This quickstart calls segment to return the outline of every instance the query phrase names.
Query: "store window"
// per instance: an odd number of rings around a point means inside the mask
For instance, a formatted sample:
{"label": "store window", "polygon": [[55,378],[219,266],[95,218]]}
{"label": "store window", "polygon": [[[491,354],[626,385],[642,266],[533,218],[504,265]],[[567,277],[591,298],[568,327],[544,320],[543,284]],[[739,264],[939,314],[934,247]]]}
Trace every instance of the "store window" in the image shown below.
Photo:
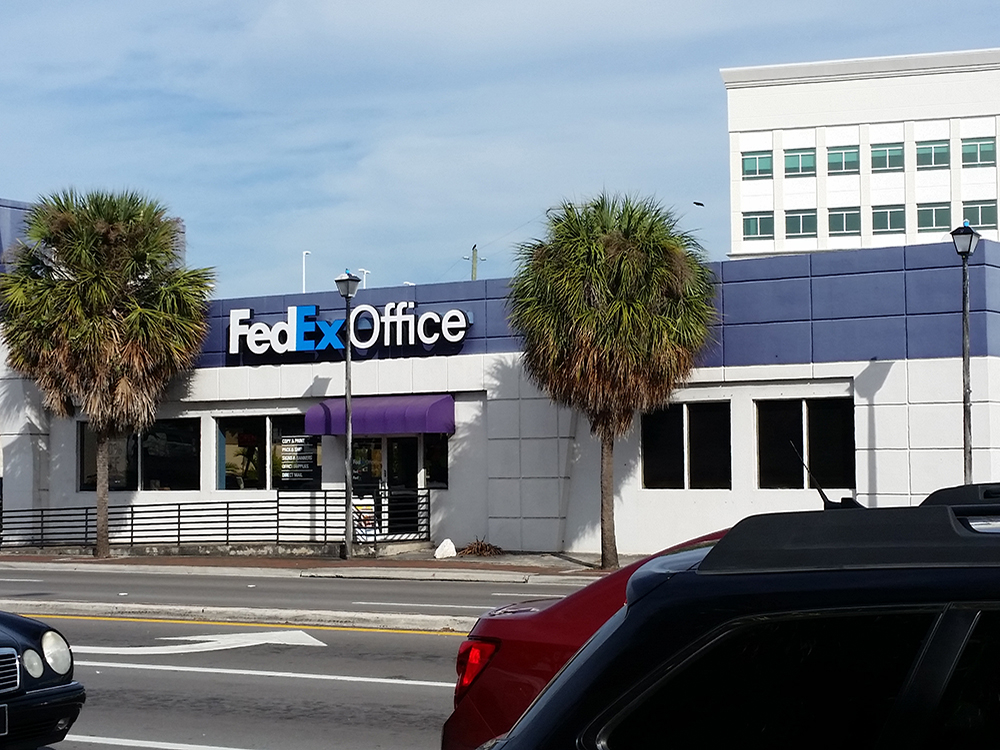
{"label": "store window", "polygon": [[806,149],[787,150],[784,152],[785,170],[785,176],[814,176],[816,173],[816,152],[814,148]]}
{"label": "store window", "polygon": [[984,138],[962,139],[962,167],[996,166],[996,141],[994,137]]}
{"label": "store window", "polygon": [[917,169],[920,170],[944,168],[948,167],[950,163],[949,143],[946,141],[938,142],[921,142],[916,144],[916,155]]}
{"label": "store window", "polygon": [[299,489],[306,490],[319,489],[321,485],[322,445],[320,436],[304,434],[304,415],[294,415],[271,417],[271,477],[272,487],[278,489]]}
{"label": "store window", "polygon": [[196,419],[172,419],[158,421],[142,435],[140,470],[142,480],[141,485],[144,490],[200,490],[200,421]]}
{"label": "store window", "polygon": [[785,221],[786,225],[786,238],[811,238],[817,236],[817,214],[816,210],[808,210],[804,211],[793,211],[786,213]]}
{"label": "store window", "polygon": [[872,145],[871,149],[872,161],[872,172],[901,171],[904,169],[904,159],[903,146],[900,142],[893,144],[880,144]]}
{"label": "store window", "polygon": [[760,151],[758,152],[744,152],[742,155],[742,173],[743,179],[756,179],[771,178],[773,170],[771,151]]}
{"label": "store window", "polygon": [[448,434],[433,434],[424,434],[423,439],[425,480],[427,489],[448,489]]}
{"label": "store window", "polygon": [[731,450],[730,403],[725,401],[676,404],[642,415],[641,420],[641,443],[643,487],[651,489],[731,489]]}
{"label": "store window", "polygon": [[828,172],[830,175],[841,174],[855,174],[859,173],[860,158],[858,145],[848,147],[834,147],[828,148]]}
{"label": "store window", "polygon": [[266,422],[264,416],[218,418],[218,453],[220,465],[218,489],[266,489]]}
{"label": "store window", "polygon": [[[109,443],[109,490],[114,491],[133,491],[138,489],[138,441],[135,435],[112,438]],[[79,422],[78,427],[79,491],[97,491],[97,437],[87,422]]]}
{"label": "store window", "polygon": [[774,239],[774,217],[773,212],[756,212],[743,214],[743,237],[746,240],[763,239]]}
{"label": "store window", "polygon": [[[757,435],[759,487],[769,489],[799,489],[819,486],[823,488],[854,489],[855,483],[854,405],[850,398],[768,400],[757,402]],[[806,465],[814,478],[807,480]]]}
{"label": "store window", "polygon": [[905,208],[901,205],[895,205],[891,206],[873,206],[873,234],[901,233],[905,231]]}
{"label": "store window", "polygon": [[[134,434],[112,439],[109,444],[109,490],[116,491],[155,490],[200,490],[200,421],[196,419],[169,419],[157,421],[140,436]],[[79,491],[96,491],[97,439],[88,423],[82,422],[78,425]]]}
{"label": "store window", "polygon": [[946,203],[931,203],[929,204],[918,204],[917,209],[917,218],[918,232],[932,232],[947,231],[951,229],[951,213],[950,204]]}

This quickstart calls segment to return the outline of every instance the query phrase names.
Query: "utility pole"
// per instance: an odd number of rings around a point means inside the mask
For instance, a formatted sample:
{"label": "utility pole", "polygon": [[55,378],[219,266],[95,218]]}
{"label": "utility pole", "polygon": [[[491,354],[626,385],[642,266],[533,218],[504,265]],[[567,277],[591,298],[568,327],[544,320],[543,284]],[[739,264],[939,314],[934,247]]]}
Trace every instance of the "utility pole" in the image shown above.
{"label": "utility pole", "polygon": [[463,259],[471,261],[471,280],[477,280],[478,272],[478,264],[479,260],[485,261],[487,258],[480,258],[478,254],[477,246],[475,243],[472,248],[470,256],[463,256]]}

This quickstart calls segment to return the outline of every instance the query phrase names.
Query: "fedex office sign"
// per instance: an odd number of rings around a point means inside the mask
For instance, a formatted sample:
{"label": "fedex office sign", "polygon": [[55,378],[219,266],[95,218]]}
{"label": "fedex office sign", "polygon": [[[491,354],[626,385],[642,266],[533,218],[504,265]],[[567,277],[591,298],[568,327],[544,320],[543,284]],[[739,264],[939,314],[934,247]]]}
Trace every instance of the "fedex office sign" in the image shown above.
{"label": "fedex office sign", "polygon": [[[251,322],[254,313],[250,308],[232,309],[229,316],[229,354],[238,354],[244,341],[247,349],[254,354],[298,352],[316,352],[328,349],[344,350],[347,334],[354,348],[364,350],[380,345],[415,345],[417,341],[425,345],[432,346],[442,340],[452,343],[462,342],[471,324],[468,315],[463,311],[454,309],[441,314],[431,311],[418,315],[414,312],[415,302],[389,302],[381,312],[372,305],[361,305],[351,311],[350,322],[345,333],[345,319],[324,320],[317,318],[317,307],[313,305],[289,306],[285,320],[269,325],[263,322]],[[370,328],[358,330],[358,320],[363,317],[370,320]]]}

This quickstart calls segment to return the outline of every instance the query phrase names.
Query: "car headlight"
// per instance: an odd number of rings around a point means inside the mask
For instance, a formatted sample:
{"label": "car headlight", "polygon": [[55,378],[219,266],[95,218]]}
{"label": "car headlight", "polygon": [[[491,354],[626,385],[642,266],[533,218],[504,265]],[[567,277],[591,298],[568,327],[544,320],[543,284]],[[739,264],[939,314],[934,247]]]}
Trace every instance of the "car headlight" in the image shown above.
{"label": "car headlight", "polygon": [[72,657],[69,645],[63,637],[54,631],[47,631],[41,639],[43,652],[47,662],[52,669],[59,674],[65,674],[69,672],[72,666]]}
{"label": "car headlight", "polygon": [[22,656],[22,662],[27,672],[34,678],[39,678],[43,674],[44,668],[44,664],[40,655],[35,651],[31,649],[26,649]]}

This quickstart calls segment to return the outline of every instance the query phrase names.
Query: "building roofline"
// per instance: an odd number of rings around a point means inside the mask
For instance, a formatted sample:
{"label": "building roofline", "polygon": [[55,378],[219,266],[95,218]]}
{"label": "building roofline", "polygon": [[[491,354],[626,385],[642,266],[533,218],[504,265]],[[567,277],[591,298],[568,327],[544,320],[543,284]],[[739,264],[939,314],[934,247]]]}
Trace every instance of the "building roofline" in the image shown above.
{"label": "building roofline", "polygon": [[728,90],[755,87],[925,75],[976,72],[991,70],[1000,70],[1000,48],[978,50],[879,57],[734,68],[725,68],[720,71],[725,86]]}

